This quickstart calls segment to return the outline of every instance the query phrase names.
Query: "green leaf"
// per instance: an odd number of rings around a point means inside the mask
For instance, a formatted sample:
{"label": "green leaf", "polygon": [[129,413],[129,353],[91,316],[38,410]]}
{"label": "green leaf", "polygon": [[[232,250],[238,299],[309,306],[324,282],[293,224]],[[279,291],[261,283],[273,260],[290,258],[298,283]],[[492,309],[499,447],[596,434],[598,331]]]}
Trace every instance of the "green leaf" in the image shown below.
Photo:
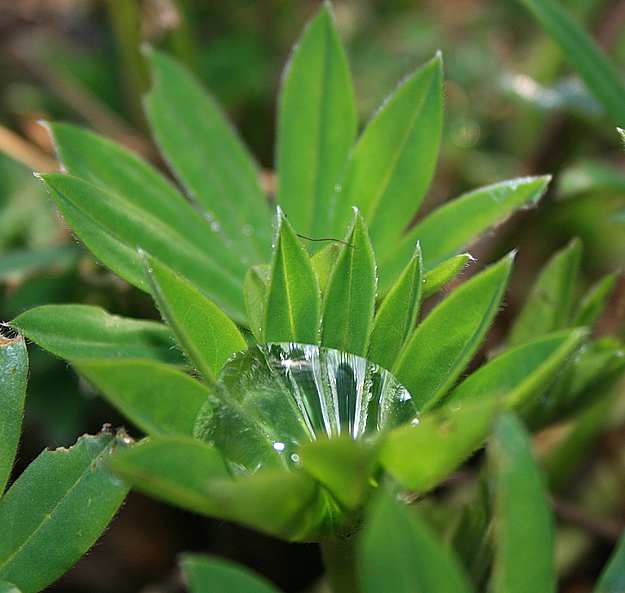
{"label": "green leaf", "polygon": [[370,509],[360,541],[359,553],[364,593],[413,593],[418,592],[431,593],[472,593],[472,588],[456,557],[445,548],[419,514],[402,506],[383,489]]}
{"label": "green leaf", "polygon": [[284,209],[293,225],[301,233],[314,237],[327,236],[331,218],[331,198],[355,139],[357,122],[354,96],[345,53],[331,15],[329,5],[324,4],[310,23],[294,50],[284,75],[278,111],[277,142],[277,202]]}
{"label": "green leaf", "polygon": [[441,56],[437,56],[405,81],[385,103],[369,123],[351,154],[336,197],[335,218],[332,230],[333,234],[341,233],[348,221],[351,206],[358,207],[367,223],[376,255],[380,261],[384,260],[403,234],[420,204],[432,177],[436,161],[441,133],[443,102]]}
{"label": "green leaf", "polygon": [[621,125],[625,122],[625,88],[622,83],[620,73],[603,53],[596,43],[556,0],[519,0],[529,10],[560,47],[571,64],[575,69],[615,123]]}
{"label": "green leaf", "polygon": [[63,245],[62,247],[41,249],[14,249],[0,255],[0,282],[6,283],[16,278],[21,278],[52,269],[62,270],[74,265],[81,255],[83,251],[75,245]]}
{"label": "green leaf", "polygon": [[278,227],[264,309],[264,321],[262,329],[263,342],[293,342],[319,344],[319,330],[321,299],[317,279],[311,263],[293,229],[278,207]]}
{"label": "green leaf", "polygon": [[417,328],[399,356],[393,372],[397,378],[411,394],[414,405],[422,411],[435,405],[453,385],[477,351],[499,309],[508,280],[514,255],[511,254],[460,286],[435,308]]}
{"label": "green leaf", "polygon": [[14,583],[25,593],[36,593],[53,582],[74,564],[93,544],[110,521],[125,497],[128,488],[107,466],[107,462],[116,451],[127,446],[127,437],[104,433],[94,436],[83,435],[71,449],[44,450],[28,467],[6,493],[0,506],[0,578]]}
{"label": "green leaf", "polygon": [[311,262],[318,279],[321,294],[324,295],[326,290],[329,279],[332,271],[341,252],[341,244],[337,242],[333,242],[315,253],[311,258]]}
{"label": "green leaf", "polygon": [[495,414],[500,407],[496,399],[485,402],[466,402],[463,406],[446,405],[439,409],[428,412],[406,426],[397,428],[389,433],[383,442],[379,456],[380,462],[386,471],[396,479],[404,488],[416,491],[421,496],[436,486],[454,471],[476,450],[484,444],[490,432]]}
{"label": "green leaf", "polygon": [[538,278],[534,284],[523,308],[517,317],[510,333],[509,344],[516,344],[533,337],[561,329],[568,326],[573,306],[581,254],[581,243],[577,240],[573,240],[563,249],[554,254],[542,269]]}
{"label": "green leaf", "polygon": [[249,327],[258,343],[262,343],[263,339],[262,334],[262,328],[264,319],[265,301],[270,275],[270,265],[266,265],[252,266],[248,271],[244,280],[244,290],[246,309]]}
{"label": "green leaf", "polygon": [[572,325],[577,326],[593,326],[605,308],[607,300],[612,292],[618,277],[618,272],[614,272],[606,275],[593,285],[583,298],[573,316]]}
{"label": "green leaf", "polygon": [[146,291],[150,288],[146,278],[141,257],[136,249],[142,249],[180,275],[203,292],[237,321],[244,321],[245,317],[242,296],[242,285],[246,267],[236,258],[220,258],[199,247],[187,234],[181,234],[166,220],[162,220],[111,193],[78,178],[62,174],[50,174],[41,176],[61,212],[70,226],[95,255],[104,263],[134,285]]}
{"label": "green leaf", "polygon": [[473,259],[470,254],[465,253],[453,257],[447,260],[430,271],[423,276],[422,298],[424,299],[438,291],[459,274],[464,267]]}
{"label": "green leaf", "polygon": [[162,53],[151,51],[147,55],[152,68],[152,88],[145,102],[147,115],[160,150],[189,194],[206,212],[206,216],[225,242],[250,264],[265,263],[268,259],[271,242],[271,218],[266,199],[260,187],[258,172],[244,145],[231,128],[218,105],[183,68]]}
{"label": "green leaf", "polygon": [[138,359],[106,360],[79,360],[72,360],[72,365],[125,416],[146,434],[164,435],[175,434],[190,435],[200,408],[210,392],[202,383],[183,372],[154,361]]}
{"label": "green leaf", "polygon": [[420,305],[423,284],[421,251],[418,245],[415,253],[404,271],[384,299],[376,314],[371,335],[368,355],[368,359],[387,369],[393,368],[396,359],[406,339],[415,327]]}
{"label": "green leaf", "polygon": [[547,593],[555,591],[553,518],[542,477],[532,456],[529,438],[519,421],[511,415],[503,414],[496,423],[493,438],[488,448],[494,483],[492,490],[494,514],[493,520],[494,560],[490,590],[513,593]]}
{"label": "green leaf", "polygon": [[183,280],[174,276],[171,271],[154,260],[149,260],[145,263],[149,266],[147,270],[153,286],[153,294],[159,310],[185,352],[207,383],[214,383],[224,363],[236,352],[246,348],[246,343],[236,326],[227,315],[195,288]]}
{"label": "green leaf", "polygon": [[592,593],[621,593],[625,587],[625,531],[620,539],[607,564],[604,568]]}
{"label": "green leaf", "polygon": [[15,585],[6,581],[0,581],[0,593],[22,593]]}
{"label": "green leaf", "polygon": [[165,325],[154,321],[139,320],[112,315],[97,306],[77,305],[43,305],[26,311],[11,321],[10,326],[52,353],[65,359],[86,358],[121,358],[130,357],[151,359],[166,363],[181,365],[186,364],[182,355],[175,346],[175,342],[171,333]]}
{"label": "green leaf", "polygon": [[[419,240],[423,256],[424,271],[428,272],[467,248],[484,233],[505,221],[515,211],[535,206],[545,192],[550,176],[517,178],[516,179],[488,186],[466,193],[437,209],[418,224],[403,238],[397,249],[382,259],[376,251],[380,268],[387,274],[397,274],[412,254],[415,243]],[[381,280],[382,290],[390,278],[384,276]]]}
{"label": "green leaf", "polygon": [[538,337],[506,351],[490,361],[472,374],[450,393],[446,401],[451,405],[463,402],[502,400],[506,405],[516,409],[522,409],[526,407],[548,387],[555,380],[558,371],[578,348],[589,333],[585,330],[576,329],[562,331]]}
{"label": "green leaf", "polygon": [[321,332],[321,342],[324,347],[333,348],[362,356],[366,356],[373,320],[376,290],[375,264],[373,251],[362,216],[356,211],[346,242],[350,245],[342,245],[340,254],[331,274],[323,301]]}
{"label": "green leaf", "polygon": [[0,497],[1,497],[11,472],[18,445],[22,420],[28,373],[28,358],[24,339],[20,336],[11,339],[0,336]]}
{"label": "green leaf", "polygon": [[182,555],[180,561],[185,579],[188,584],[190,593],[279,593],[277,589],[264,578],[244,567],[229,561],[197,554],[187,554]]}

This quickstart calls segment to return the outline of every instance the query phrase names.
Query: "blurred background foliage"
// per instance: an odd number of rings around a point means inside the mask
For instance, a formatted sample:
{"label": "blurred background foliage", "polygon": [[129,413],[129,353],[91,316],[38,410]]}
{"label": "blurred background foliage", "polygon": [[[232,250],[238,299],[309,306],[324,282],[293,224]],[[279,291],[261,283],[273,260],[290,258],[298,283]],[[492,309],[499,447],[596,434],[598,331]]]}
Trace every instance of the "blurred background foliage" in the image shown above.
{"label": "blurred background foliage", "polygon": [[[78,302],[101,305],[113,313],[144,318],[158,316],[148,298],[100,266],[59,220],[33,171],[48,172],[57,168],[43,120],[73,121],[113,138],[161,166],[142,115],[141,97],[150,86],[140,47],[144,42],[165,49],[187,65],[218,99],[264,169],[266,186],[271,192],[276,97],[284,64],[305,23],[317,11],[319,0],[0,0],[0,319],[7,320],[36,304]],[[469,188],[523,175],[553,173],[551,189],[539,208],[516,216],[472,250],[483,266],[513,247],[520,249],[507,305],[494,330],[491,346],[503,335],[538,270],[551,254],[574,237],[582,238],[583,248],[581,292],[604,273],[621,267],[625,254],[625,155],[616,126],[625,124],[611,120],[568,65],[560,50],[517,0],[336,0],[331,7],[349,53],[362,125],[401,79],[441,50],[445,67],[446,111],[440,159],[422,214]],[[161,578],[161,589],[176,590],[169,570],[179,549],[211,549],[246,562],[270,575],[285,591],[297,591],[321,570],[314,550],[295,546],[275,555],[276,541],[201,520],[133,495],[99,548],[65,576],[56,591],[136,591]],[[122,420],[68,370],[65,363],[33,347],[25,429],[18,472],[45,446],[69,445],[83,432],[97,432],[104,421],[121,424]],[[604,503],[617,522],[585,526],[595,537],[587,570],[592,575],[624,522],[623,415],[615,413],[609,430],[594,451],[594,464],[583,471],[599,473],[610,497],[620,491],[620,499]],[[561,4],[586,28],[619,68],[625,64],[625,3],[621,0],[561,0]],[[597,332],[622,337],[621,321],[625,313],[625,284],[619,281]],[[590,505],[600,515],[601,503]],[[618,472],[605,468],[620,463]],[[538,444],[550,441],[547,433]]]}

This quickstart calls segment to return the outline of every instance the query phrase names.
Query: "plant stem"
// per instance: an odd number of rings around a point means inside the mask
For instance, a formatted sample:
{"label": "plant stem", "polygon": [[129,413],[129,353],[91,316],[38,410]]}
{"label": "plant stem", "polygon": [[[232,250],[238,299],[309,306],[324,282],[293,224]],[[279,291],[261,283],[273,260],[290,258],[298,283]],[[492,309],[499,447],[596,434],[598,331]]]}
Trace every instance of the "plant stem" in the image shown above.
{"label": "plant stem", "polygon": [[356,554],[356,537],[346,537],[344,538],[338,538],[320,543],[324,563],[326,570],[326,577],[332,593],[361,593],[362,589]]}

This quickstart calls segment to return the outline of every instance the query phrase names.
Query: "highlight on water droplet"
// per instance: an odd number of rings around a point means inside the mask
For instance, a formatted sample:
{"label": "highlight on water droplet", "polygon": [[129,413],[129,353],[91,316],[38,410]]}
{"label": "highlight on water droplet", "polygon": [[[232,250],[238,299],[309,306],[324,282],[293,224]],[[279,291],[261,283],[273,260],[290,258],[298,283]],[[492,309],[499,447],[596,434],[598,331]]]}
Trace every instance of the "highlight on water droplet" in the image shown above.
{"label": "highlight on water droplet", "polygon": [[415,417],[411,420],[410,424],[415,426],[420,424],[420,420],[419,417]]}
{"label": "highlight on water droplet", "polygon": [[251,225],[248,224],[244,226],[243,225],[242,232],[245,236],[249,236],[253,235],[254,231],[254,227]]}
{"label": "highlight on water droplet", "polygon": [[285,451],[286,447],[285,443],[279,441],[275,441],[272,445],[273,449],[279,452]]}
{"label": "highlight on water droplet", "polygon": [[208,211],[204,212],[204,218],[208,221],[213,221],[215,217],[214,213],[211,211]]}
{"label": "highlight on water droplet", "polygon": [[220,226],[219,222],[215,221],[213,221],[210,226],[211,228],[214,232],[218,232],[220,230]]}

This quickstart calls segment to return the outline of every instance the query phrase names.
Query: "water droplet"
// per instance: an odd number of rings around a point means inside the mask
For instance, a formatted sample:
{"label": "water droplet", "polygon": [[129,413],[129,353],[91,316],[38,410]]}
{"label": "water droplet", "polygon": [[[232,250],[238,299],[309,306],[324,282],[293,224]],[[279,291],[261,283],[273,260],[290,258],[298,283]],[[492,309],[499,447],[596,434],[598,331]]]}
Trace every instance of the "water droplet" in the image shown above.
{"label": "water droplet", "polygon": [[337,192],[341,191],[342,187],[341,184],[337,184],[334,186],[334,190]]}
{"label": "water droplet", "polygon": [[208,221],[213,221],[215,217],[214,213],[211,211],[206,211],[204,214],[205,219]]}
{"label": "water droplet", "polygon": [[253,226],[248,224],[248,225],[243,226],[242,231],[242,232],[245,236],[249,236],[253,235],[254,231],[254,227]]}
{"label": "water droplet", "polygon": [[453,412],[457,412],[461,410],[462,408],[462,402],[460,401],[452,401],[448,406],[449,410]]}
{"label": "water droplet", "polygon": [[218,232],[220,229],[221,228],[219,222],[215,221],[213,221],[210,226],[211,228],[214,232]]}
{"label": "water droplet", "polygon": [[411,420],[410,424],[416,426],[420,424],[420,420],[419,417],[415,417]]}
{"label": "water droplet", "polygon": [[239,258],[240,262],[243,264],[248,264],[249,262],[249,260],[247,256],[245,255],[241,255]]}
{"label": "water droplet", "polygon": [[298,454],[294,453],[293,452],[290,456],[291,461],[295,463],[299,463],[300,461],[300,457]]}
{"label": "water droplet", "polygon": [[284,451],[286,448],[286,447],[285,443],[278,441],[277,441],[272,444],[273,449],[280,452]]}

